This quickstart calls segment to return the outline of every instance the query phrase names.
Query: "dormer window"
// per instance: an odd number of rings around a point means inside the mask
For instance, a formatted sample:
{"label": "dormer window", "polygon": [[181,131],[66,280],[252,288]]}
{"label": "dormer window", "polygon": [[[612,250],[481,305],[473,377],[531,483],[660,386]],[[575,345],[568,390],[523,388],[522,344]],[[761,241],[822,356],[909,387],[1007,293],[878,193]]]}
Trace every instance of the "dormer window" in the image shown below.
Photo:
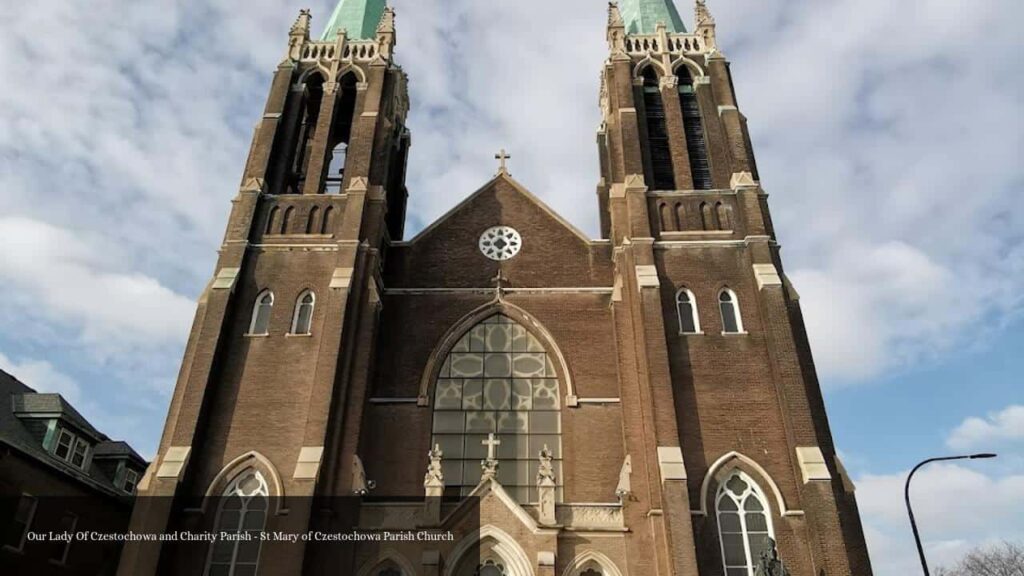
{"label": "dormer window", "polygon": [[122,488],[126,493],[132,494],[134,493],[138,482],[138,474],[135,470],[127,469],[125,471],[125,476]]}
{"label": "dormer window", "polygon": [[84,469],[89,451],[89,444],[87,440],[79,437],[65,428],[61,428],[58,435],[58,439],[54,449],[54,454],[57,458],[67,462],[78,468]]}

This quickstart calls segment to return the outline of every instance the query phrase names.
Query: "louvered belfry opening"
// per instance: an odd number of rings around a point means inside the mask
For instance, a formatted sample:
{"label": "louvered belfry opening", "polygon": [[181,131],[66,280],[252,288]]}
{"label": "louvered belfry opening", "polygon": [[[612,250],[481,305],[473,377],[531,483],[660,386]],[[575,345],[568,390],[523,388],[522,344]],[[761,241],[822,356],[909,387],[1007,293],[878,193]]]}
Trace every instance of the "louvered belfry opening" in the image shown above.
{"label": "louvered belfry opening", "polygon": [[712,188],[712,179],[700,108],[696,96],[693,79],[686,65],[679,67],[677,74],[678,82],[679,97],[683,120],[685,136],[694,188],[698,190],[707,190]]}
{"label": "louvered belfry opening", "polygon": [[295,150],[292,155],[288,181],[286,187],[286,193],[300,193],[307,176],[308,166],[324,94],[323,88],[324,80],[320,74],[313,73],[306,80],[302,97],[302,109]]}
{"label": "louvered belfry opening", "polygon": [[657,190],[675,190],[674,174],[664,106],[659,86],[659,79],[653,67],[648,66],[643,73],[643,95],[647,132],[648,153],[650,160],[650,170],[653,181],[653,188]]}

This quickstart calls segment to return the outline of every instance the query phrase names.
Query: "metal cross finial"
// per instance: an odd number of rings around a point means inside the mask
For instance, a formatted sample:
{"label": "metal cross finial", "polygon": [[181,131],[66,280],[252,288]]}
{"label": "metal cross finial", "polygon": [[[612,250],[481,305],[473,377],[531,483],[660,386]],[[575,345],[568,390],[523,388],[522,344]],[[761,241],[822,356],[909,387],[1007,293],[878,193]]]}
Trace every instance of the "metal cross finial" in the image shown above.
{"label": "metal cross finial", "polygon": [[494,433],[489,433],[487,439],[482,441],[481,444],[487,446],[488,453],[487,460],[490,461],[494,461],[496,454],[495,454],[497,446],[501,445],[501,441],[496,438]]}
{"label": "metal cross finial", "polygon": [[507,160],[511,158],[511,154],[510,156],[503,147],[498,154],[495,154],[495,159],[499,160],[499,174],[508,174],[507,164]]}

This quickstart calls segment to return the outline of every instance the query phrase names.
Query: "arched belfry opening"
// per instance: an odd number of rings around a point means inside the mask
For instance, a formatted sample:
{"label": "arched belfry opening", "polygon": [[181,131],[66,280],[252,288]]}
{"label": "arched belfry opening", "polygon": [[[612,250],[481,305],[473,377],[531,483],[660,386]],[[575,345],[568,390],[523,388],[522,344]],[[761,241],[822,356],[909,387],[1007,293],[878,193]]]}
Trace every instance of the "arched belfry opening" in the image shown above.
{"label": "arched belfry opening", "polygon": [[320,192],[331,194],[341,193],[349,156],[349,148],[351,143],[357,94],[357,79],[354,73],[350,72],[343,76],[339,83],[339,93],[326,148],[328,157],[324,163],[325,173]]}
{"label": "arched belfry opening", "polygon": [[294,147],[289,165],[289,173],[285,185],[284,194],[300,194],[307,176],[310,159],[313,151],[313,146],[324,95],[324,77],[318,73],[313,73],[308,76],[302,86],[299,110],[299,118]]}
{"label": "arched belfry opening", "polygon": [[645,159],[648,165],[648,171],[653,190],[672,190],[676,187],[664,104],[661,93],[659,76],[653,66],[648,66],[641,72],[642,82],[642,97],[644,110],[646,133],[646,142]]}
{"label": "arched belfry opening", "polygon": [[469,328],[447,353],[434,382],[432,444],[441,446],[447,497],[467,496],[481,481],[481,461],[488,457],[485,443],[492,433],[500,443],[495,453],[499,464],[498,480],[508,493],[520,503],[532,503],[538,500],[536,481],[540,452],[546,446],[552,453],[557,483],[556,500],[561,500],[562,462],[560,383],[554,360],[540,340],[523,325],[504,314],[494,314]]}
{"label": "arched belfry opening", "polygon": [[676,73],[678,81],[679,98],[684,126],[684,133],[693,182],[694,190],[707,190],[712,188],[712,182],[710,166],[705,137],[704,125],[692,75],[687,65],[680,65]]}

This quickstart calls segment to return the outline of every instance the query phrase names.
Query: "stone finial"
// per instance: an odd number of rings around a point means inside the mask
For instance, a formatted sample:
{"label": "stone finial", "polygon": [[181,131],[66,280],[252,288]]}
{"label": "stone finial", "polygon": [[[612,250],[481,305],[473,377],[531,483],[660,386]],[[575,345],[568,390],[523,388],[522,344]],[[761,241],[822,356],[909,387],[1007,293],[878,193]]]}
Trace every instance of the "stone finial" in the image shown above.
{"label": "stone finial", "polygon": [[607,36],[607,40],[611,54],[620,58],[626,58],[625,45],[625,24],[618,6],[617,2],[609,2],[609,10]]}
{"label": "stone finial", "polygon": [[617,2],[609,2],[608,28],[620,27],[624,28],[625,24],[623,19]]}
{"label": "stone finial", "polygon": [[309,32],[310,28],[311,16],[309,9],[302,9],[299,14],[289,33],[288,53],[286,60],[298,61],[300,59],[303,46],[310,38]]}
{"label": "stone finial", "polygon": [[311,13],[309,9],[302,9],[290,30],[290,35],[295,36],[301,36],[308,40],[309,34],[311,18]]}
{"label": "stone finial", "polygon": [[370,488],[370,484],[367,480],[364,466],[359,456],[357,455],[353,457],[352,470],[352,490],[353,494],[361,496],[368,494]]}
{"label": "stone finial", "polygon": [[616,496],[623,499],[631,493],[631,475],[632,471],[631,462],[631,457],[627,455],[620,470],[619,481],[616,490]]}
{"label": "stone finial", "polygon": [[708,50],[714,51],[717,47],[716,45],[715,20],[706,4],[706,0],[696,0],[695,13],[695,18],[696,28],[695,33],[703,38],[705,45]]}
{"label": "stone finial", "polygon": [[382,16],[376,30],[377,34],[388,33],[394,34],[395,30],[395,12],[393,8],[389,6],[384,9]]}
{"label": "stone finial", "polygon": [[428,453],[429,462],[423,485],[428,489],[440,487],[443,492],[444,484],[444,477],[441,464],[443,453],[439,444],[434,446]]}

